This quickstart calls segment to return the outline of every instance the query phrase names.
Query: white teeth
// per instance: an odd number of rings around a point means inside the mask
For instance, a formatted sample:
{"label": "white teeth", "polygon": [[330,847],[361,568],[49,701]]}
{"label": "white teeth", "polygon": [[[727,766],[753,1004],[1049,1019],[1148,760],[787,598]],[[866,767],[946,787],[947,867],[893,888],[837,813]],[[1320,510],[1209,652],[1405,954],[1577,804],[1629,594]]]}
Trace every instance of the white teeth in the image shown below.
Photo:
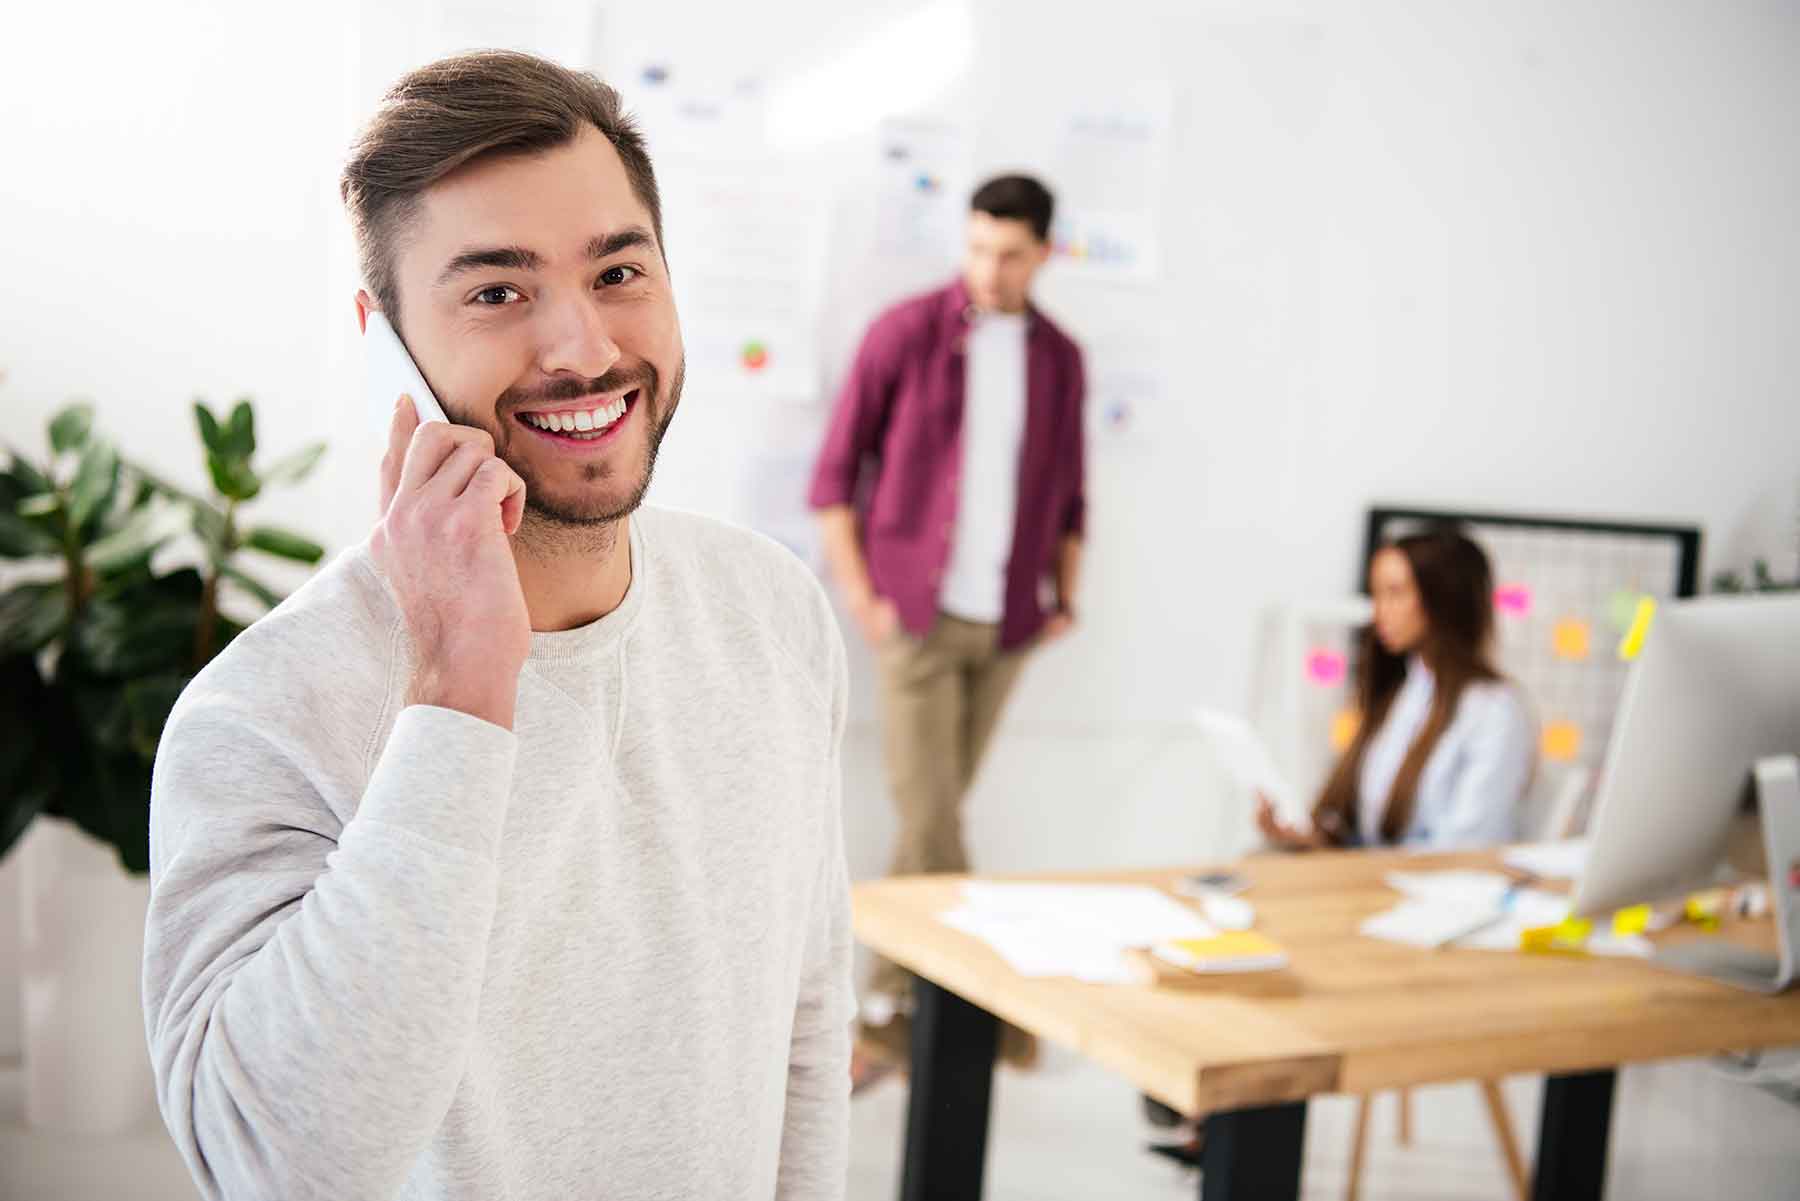
{"label": "white teeth", "polygon": [[628,406],[626,400],[622,399],[607,406],[590,411],[547,414],[543,413],[527,413],[524,420],[538,428],[554,432],[592,432],[603,431],[624,415]]}

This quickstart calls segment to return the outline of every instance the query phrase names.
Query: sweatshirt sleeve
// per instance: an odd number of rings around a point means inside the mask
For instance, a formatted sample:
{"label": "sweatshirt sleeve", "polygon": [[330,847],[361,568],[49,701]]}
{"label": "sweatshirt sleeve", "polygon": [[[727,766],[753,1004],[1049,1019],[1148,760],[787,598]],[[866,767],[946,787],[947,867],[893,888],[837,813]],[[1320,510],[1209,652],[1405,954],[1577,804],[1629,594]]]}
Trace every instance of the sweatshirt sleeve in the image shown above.
{"label": "sweatshirt sleeve", "polygon": [[854,1012],[849,887],[842,828],[842,746],[847,706],[847,662],[841,637],[832,622],[828,628],[834,666],[830,765],[821,860],[791,1041],[789,1071],[776,1196],[778,1201],[837,1201],[844,1196],[848,1169],[850,1024]]}
{"label": "sweatshirt sleeve", "polygon": [[314,785],[320,771],[304,731],[257,721],[229,699],[215,694],[182,704],[165,732],[154,772],[151,807],[151,882],[143,981],[147,1031],[163,1118],[205,1198],[392,1198],[449,1109],[473,1035],[497,885],[497,853],[517,748],[512,732],[459,712],[417,705],[401,711],[353,817],[341,823]]}

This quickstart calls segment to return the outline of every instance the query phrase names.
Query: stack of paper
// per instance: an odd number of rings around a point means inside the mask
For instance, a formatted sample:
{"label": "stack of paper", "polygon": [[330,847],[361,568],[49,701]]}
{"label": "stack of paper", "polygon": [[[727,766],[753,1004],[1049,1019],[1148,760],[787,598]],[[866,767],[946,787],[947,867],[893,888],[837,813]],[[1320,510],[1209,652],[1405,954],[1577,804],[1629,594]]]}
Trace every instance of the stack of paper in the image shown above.
{"label": "stack of paper", "polygon": [[1519,950],[1519,935],[1526,928],[1557,924],[1568,912],[1568,898],[1540,890],[1519,887],[1501,873],[1471,870],[1431,872],[1394,872],[1385,881],[1408,899],[1366,920],[1359,929],[1363,935],[1424,948],[1452,945],[1493,950]]}
{"label": "stack of paper", "polygon": [[1068,976],[1095,983],[1128,982],[1132,978],[1120,953],[1128,948],[1145,948],[1172,940],[1209,938],[1218,932],[1195,912],[1152,887],[1132,885],[1060,885],[971,882],[963,886],[963,905],[939,915],[944,923],[987,942],[1018,974],[1029,976]]}

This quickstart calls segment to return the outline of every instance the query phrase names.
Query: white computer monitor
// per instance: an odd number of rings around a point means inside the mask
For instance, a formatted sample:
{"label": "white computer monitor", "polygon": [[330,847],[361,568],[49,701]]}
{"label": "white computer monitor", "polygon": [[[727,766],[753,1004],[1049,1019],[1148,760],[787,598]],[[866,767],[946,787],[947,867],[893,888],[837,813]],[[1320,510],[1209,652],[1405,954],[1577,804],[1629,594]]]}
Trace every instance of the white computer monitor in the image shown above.
{"label": "white computer monitor", "polygon": [[1666,603],[1660,609],[1629,677],[1604,762],[1589,834],[1587,865],[1573,896],[1576,913],[1591,915],[1675,895],[1709,881],[1723,857],[1733,815],[1739,810],[1755,762],[1771,756],[1800,753],[1800,595],[1753,595]]}

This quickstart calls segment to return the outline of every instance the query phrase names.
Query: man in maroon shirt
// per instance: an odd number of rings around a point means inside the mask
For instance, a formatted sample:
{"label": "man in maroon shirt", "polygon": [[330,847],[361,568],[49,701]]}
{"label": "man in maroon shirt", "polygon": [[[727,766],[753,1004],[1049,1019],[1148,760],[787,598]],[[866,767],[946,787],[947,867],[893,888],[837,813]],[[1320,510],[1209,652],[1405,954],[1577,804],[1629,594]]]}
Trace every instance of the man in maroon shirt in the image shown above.
{"label": "man in maroon shirt", "polygon": [[[836,584],[879,661],[887,766],[900,820],[893,874],[966,871],[960,809],[1003,705],[1029,650],[1070,631],[1083,528],[1083,368],[1078,346],[1028,302],[1031,282],[1048,258],[1053,197],[1037,180],[1006,175],[981,186],[972,199],[962,277],[939,289],[905,301],[881,315],[866,333],[830,425],[810,489]],[[858,1079],[871,1080],[906,1054],[909,981],[901,968],[882,960],[876,967],[859,1037]],[[1001,1042],[1009,1059],[1030,1059],[1030,1042],[1009,1030]]]}

